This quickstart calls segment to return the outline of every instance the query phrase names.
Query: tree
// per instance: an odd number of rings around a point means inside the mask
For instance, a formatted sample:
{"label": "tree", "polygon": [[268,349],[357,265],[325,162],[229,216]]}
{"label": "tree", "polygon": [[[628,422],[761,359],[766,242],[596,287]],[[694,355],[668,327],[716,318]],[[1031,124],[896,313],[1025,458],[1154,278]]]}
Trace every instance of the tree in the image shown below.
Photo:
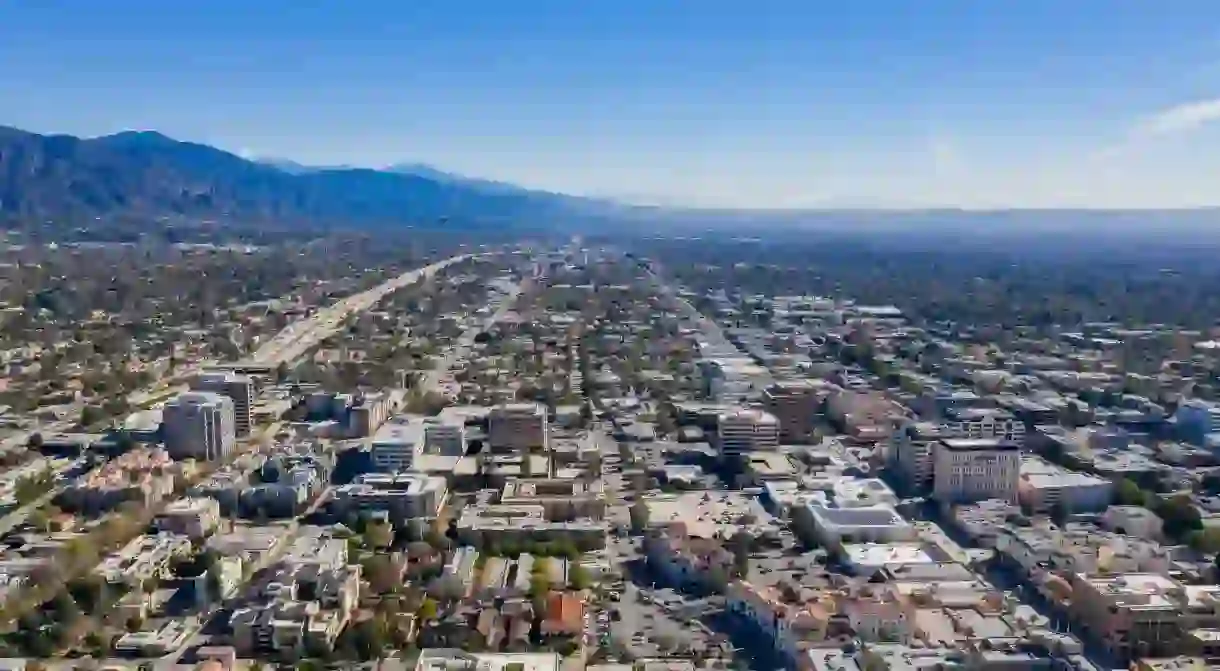
{"label": "tree", "polygon": [[1164,533],[1169,537],[1175,539],[1183,539],[1191,532],[1202,528],[1202,520],[1199,512],[1189,496],[1181,495],[1165,499],[1160,499],[1152,509],[1162,520]]}
{"label": "tree", "polygon": [[422,603],[416,613],[418,621],[422,624],[436,620],[439,613],[439,605],[437,601],[431,598],[426,598]]}
{"label": "tree", "polygon": [[53,602],[52,607],[60,624],[68,624],[74,622],[81,617],[82,613],[80,608],[66,589],[58,593]]}
{"label": "tree", "polygon": [[369,619],[358,623],[352,629],[352,647],[359,658],[363,660],[370,660],[378,658],[385,647],[385,633],[377,621]]}
{"label": "tree", "polygon": [[1117,488],[1116,495],[1117,500],[1120,505],[1137,506],[1144,506],[1146,499],[1145,492],[1134,482],[1128,479],[1122,479],[1119,483]]}
{"label": "tree", "polygon": [[750,555],[753,544],[753,537],[743,530],[740,530],[733,534],[728,543],[728,548],[732,553],[734,557],[734,571],[737,577],[742,578],[748,575]]}
{"label": "tree", "polygon": [[[1220,529],[1212,527],[1193,531],[1189,533],[1187,539],[1190,546],[1197,551],[1207,554],[1220,553]],[[1220,560],[1220,554],[1216,555]]]}
{"label": "tree", "polygon": [[365,577],[373,591],[380,594],[384,594],[392,591],[401,584],[397,565],[391,557],[385,554],[375,554],[364,562],[363,567]]}
{"label": "tree", "polygon": [[1070,512],[1062,501],[1057,501],[1051,508],[1049,512],[1050,519],[1060,526],[1067,522]]}
{"label": "tree", "polygon": [[574,563],[570,565],[569,574],[569,582],[573,590],[585,590],[590,586],[591,580],[587,570],[579,564]]}
{"label": "tree", "polygon": [[81,411],[79,423],[84,427],[88,427],[105,420],[106,416],[101,408],[94,406],[85,406]]}
{"label": "tree", "polygon": [[379,522],[377,523],[369,524],[364,531],[365,541],[368,546],[375,549],[385,549],[392,545],[394,538],[394,532],[391,524]]}
{"label": "tree", "polygon": [[648,527],[650,514],[647,504],[641,500],[637,500],[630,509],[631,526],[633,531],[642,532]]}

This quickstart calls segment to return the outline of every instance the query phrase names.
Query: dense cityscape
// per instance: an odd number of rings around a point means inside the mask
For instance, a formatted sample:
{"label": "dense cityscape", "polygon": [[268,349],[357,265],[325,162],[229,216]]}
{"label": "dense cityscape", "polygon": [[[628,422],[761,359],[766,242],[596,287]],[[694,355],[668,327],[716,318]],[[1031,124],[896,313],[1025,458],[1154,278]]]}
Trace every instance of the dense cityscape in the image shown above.
{"label": "dense cityscape", "polygon": [[[1028,275],[1019,262],[955,293],[912,298],[908,283],[879,281],[860,254],[881,254],[902,265],[919,258],[817,243],[773,245],[731,238],[522,240],[491,244],[443,234],[412,245],[376,245],[339,233],[302,243],[290,236],[258,246],[193,243],[34,243],[12,238],[5,254],[3,471],[0,475],[0,647],[25,668],[328,668],[537,670],[799,669],[804,670],[1200,668],[1220,655],[1220,419],[1217,332],[1162,302],[1163,324],[1104,318],[1106,289],[1094,287],[1092,303],[1074,303],[1070,290],[1032,298],[1042,315],[1026,324],[992,316],[1029,313],[1026,303],[987,304]],[[1142,291],[1165,294],[1178,273],[1161,272]],[[926,287],[948,282],[958,270],[928,271]]]}

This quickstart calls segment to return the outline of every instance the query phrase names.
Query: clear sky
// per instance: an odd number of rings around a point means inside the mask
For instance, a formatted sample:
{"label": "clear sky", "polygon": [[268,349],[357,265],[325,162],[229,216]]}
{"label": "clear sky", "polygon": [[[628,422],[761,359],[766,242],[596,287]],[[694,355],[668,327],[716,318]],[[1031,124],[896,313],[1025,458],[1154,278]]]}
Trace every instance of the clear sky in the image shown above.
{"label": "clear sky", "polygon": [[381,165],[422,161],[452,171],[568,192],[659,203],[733,207],[906,206],[1024,207],[1051,206],[1138,207],[1220,204],[1220,2],[1213,0],[386,0],[0,0],[0,123],[35,131],[95,135],[131,128],[148,129],[237,151],[319,164]]}

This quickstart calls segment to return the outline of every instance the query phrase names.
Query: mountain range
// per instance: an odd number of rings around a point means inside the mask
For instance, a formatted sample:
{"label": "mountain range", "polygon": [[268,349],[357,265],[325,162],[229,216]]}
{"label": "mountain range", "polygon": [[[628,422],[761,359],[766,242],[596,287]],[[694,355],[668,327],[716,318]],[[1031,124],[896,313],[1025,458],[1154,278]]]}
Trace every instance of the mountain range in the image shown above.
{"label": "mountain range", "polygon": [[687,234],[716,230],[738,233],[827,231],[879,235],[1020,236],[1071,233],[1075,236],[1181,234],[1193,239],[1220,230],[1220,209],[1142,211],[1058,210],[965,211],[953,209],[875,210],[719,210],[625,205],[617,202],[559,194],[453,174],[425,164],[407,163],[374,170],[347,166],[318,167],[280,160],[247,158],[207,145],[176,140],[154,131],[130,131],[94,138],[38,134],[0,126],[0,221],[69,223],[112,217],[138,221],[171,218],[293,226],[306,223],[367,228],[406,225],[477,229],[545,230]]}
{"label": "mountain range", "polygon": [[362,225],[425,224],[460,220],[465,225],[548,225],[603,208],[614,208],[612,203],[525,189],[506,184],[462,177],[421,165],[404,165],[378,170],[348,167],[310,167],[290,162],[250,160],[208,145],[179,141],[152,131],[130,131],[94,138],[37,134],[0,126],[0,215],[41,220],[86,219],[116,215],[179,216],[248,221],[294,221]]}

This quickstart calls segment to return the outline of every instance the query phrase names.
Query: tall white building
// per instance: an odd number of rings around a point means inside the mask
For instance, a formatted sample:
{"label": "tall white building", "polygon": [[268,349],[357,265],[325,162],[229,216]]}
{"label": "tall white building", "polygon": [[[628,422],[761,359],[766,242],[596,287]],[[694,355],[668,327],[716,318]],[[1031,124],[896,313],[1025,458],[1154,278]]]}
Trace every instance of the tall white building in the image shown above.
{"label": "tall white building", "polygon": [[169,401],[164,408],[163,423],[166,450],[175,458],[191,458],[207,460],[222,460],[231,454],[236,440],[234,403],[229,397],[213,392],[187,392]]}
{"label": "tall white building", "polygon": [[548,423],[547,411],[544,405],[533,403],[516,403],[498,406],[491,411],[489,415],[488,444],[492,451],[524,454],[534,450],[545,450],[547,445]]}
{"label": "tall white building", "polygon": [[722,459],[733,458],[756,451],[773,451],[779,446],[780,423],[775,416],[763,411],[751,409],[738,409],[733,411],[723,413],[718,417],[717,432],[717,443]]}
{"label": "tall white building", "polygon": [[946,504],[978,501],[988,499],[1000,499],[1013,503],[1017,503],[1021,461],[1020,448],[1015,442],[996,439],[944,439],[935,444],[933,456],[934,468],[933,498]]}
{"label": "tall white building", "polygon": [[212,392],[226,396],[232,400],[235,417],[236,435],[242,437],[250,435],[252,424],[252,412],[254,392],[254,384],[251,377],[230,372],[219,372],[206,372],[196,377],[191,386],[194,391]]}

